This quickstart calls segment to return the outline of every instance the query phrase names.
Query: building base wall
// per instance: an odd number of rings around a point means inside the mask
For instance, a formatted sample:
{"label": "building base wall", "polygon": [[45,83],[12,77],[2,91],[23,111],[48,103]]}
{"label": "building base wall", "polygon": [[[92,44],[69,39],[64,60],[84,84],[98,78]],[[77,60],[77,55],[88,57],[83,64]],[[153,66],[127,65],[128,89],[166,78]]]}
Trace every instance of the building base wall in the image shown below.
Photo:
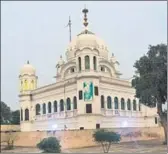
{"label": "building base wall", "polygon": [[[66,131],[48,131],[20,132],[14,132],[10,135],[16,137],[14,144],[15,146],[34,147],[35,147],[37,143],[38,143],[44,138],[48,137],[53,136],[57,137],[60,141],[62,148],[62,149],[75,148],[87,147],[92,146],[96,146],[97,144],[95,141],[94,143],[93,134],[96,130],[68,130]],[[117,132],[121,134],[121,142],[125,142],[141,140],[149,140],[154,139],[163,140],[164,136],[164,132],[162,127],[158,127],[138,128],[132,128],[129,127],[125,128],[114,128],[109,130]],[[1,132],[1,141],[4,141],[9,134]],[[128,134],[132,133],[132,135],[131,136]]]}

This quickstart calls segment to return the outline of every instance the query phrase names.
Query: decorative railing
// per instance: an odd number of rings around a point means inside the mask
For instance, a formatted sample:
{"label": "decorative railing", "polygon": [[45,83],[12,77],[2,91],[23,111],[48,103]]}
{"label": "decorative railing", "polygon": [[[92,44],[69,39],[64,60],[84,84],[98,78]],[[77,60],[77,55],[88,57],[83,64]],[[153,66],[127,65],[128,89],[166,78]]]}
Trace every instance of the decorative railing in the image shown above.
{"label": "decorative railing", "polygon": [[71,110],[69,111],[65,111],[59,112],[51,113],[40,115],[36,115],[36,116],[35,120],[39,121],[40,120],[55,119],[62,119],[72,117],[77,116],[78,110]]}
{"label": "decorative railing", "polygon": [[137,111],[125,110],[111,109],[101,109],[101,114],[104,116],[121,116],[125,117],[123,116],[130,117],[138,117],[143,116],[142,112]]}

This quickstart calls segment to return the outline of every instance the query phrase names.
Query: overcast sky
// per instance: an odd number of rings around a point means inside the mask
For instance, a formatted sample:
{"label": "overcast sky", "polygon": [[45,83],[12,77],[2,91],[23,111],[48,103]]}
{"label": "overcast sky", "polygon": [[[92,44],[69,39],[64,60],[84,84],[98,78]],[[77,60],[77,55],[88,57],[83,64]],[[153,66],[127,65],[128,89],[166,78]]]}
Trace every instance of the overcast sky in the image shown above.
{"label": "overcast sky", "polygon": [[2,75],[1,82],[1,99],[6,103],[14,110],[19,108],[18,96],[19,88],[19,84],[18,79],[20,68],[29,60],[31,64],[35,67],[39,78],[39,86],[49,84],[56,81],[52,78],[56,75],[56,70],[55,66],[62,54],[64,58],[69,39],[68,29],[64,27],[66,26],[70,14],[72,21],[72,38],[83,30],[83,17],[82,10],[85,4],[89,10],[88,18],[89,24],[89,29],[105,41],[109,49],[110,53],[114,53],[120,63],[120,71],[123,73],[122,78],[129,78],[133,76],[134,72],[133,63],[147,52],[149,44],[154,45],[167,42],[167,3],[162,1],[153,2],[151,1],[147,2],[143,1],[135,2],[109,2],[81,2],[56,2],[38,1],[40,2],[27,1],[21,2],[3,1],[1,5],[1,55],[2,53],[1,62]]}

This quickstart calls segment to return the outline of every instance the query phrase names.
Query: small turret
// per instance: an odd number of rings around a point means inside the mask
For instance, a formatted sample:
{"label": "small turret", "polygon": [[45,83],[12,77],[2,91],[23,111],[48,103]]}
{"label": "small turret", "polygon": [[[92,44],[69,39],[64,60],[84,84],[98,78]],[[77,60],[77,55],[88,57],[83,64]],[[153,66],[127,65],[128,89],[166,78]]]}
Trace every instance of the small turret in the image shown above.
{"label": "small turret", "polygon": [[119,72],[119,65],[120,65],[118,61],[117,62],[116,58],[112,52],[112,55],[110,59],[110,62],[113,64],[116,71]]}
{"label": "small turret", "polygon": [[57,74],[61,73],[60,72],[61,66],[64,65],[65,61],[63,59],[61,54],[60,59],[57,64],[56,66],[57,70]]}
{"label": "small turret", "polygon": [[36,89],[37,87],[37,79],[36,72],[35,68],[31,65],[30,64],[28,60],[27,62],[21,69],[19,77],[20,87],[20,92],[30,91]]}

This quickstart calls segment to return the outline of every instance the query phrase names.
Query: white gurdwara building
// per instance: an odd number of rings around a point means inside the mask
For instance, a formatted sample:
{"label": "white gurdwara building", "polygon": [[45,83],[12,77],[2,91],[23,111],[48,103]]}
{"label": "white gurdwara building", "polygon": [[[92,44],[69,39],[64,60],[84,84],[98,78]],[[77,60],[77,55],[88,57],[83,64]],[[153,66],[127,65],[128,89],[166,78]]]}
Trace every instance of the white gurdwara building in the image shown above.
{"label": "white gurdwara building", "polygon": [[131,82],[128,80],[120,79],[121,74],[118,69],[119,62],[115,58],[114,53],[110,58],[108,49],[105,43],[93,33],[87,29],[88,22],[87,21],[87,15],[88,9],[83,9],[84,17],[84,25],[85,29],[72,40],[69,45],[66,54],[66,61],[64,61],[61,56],[56,68],[57,68],[56,79],[56,83],[41,87],[37,87],[37,82],[38,78],[35,71],[34,67],[28,63],[23,66],[19,75],[20,91],[19,95],[21,119],[21,131],[32,131],[76,129],[86,129],[109,128],[132,127],[158,127],[156,107],[152,108],[147,107],[139,103],[139,100],[135,96],[135,89],[131,87]]}

